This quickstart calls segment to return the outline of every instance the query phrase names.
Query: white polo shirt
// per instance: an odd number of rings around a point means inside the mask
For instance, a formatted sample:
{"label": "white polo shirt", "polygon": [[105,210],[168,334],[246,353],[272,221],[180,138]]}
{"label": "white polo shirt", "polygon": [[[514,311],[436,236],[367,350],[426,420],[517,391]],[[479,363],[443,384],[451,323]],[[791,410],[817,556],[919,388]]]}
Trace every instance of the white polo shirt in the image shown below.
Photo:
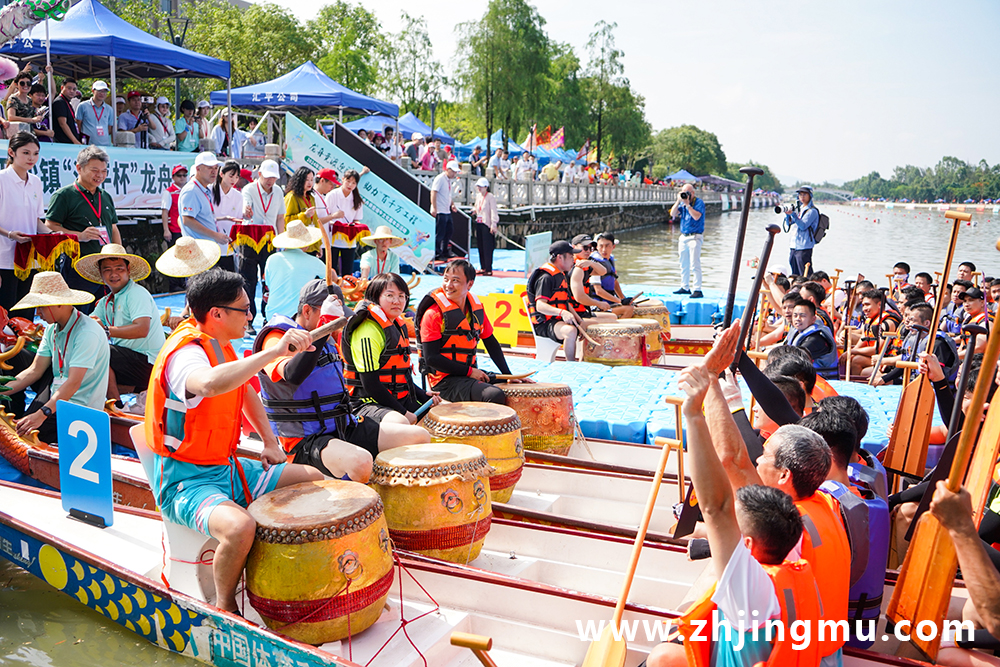
{"label": "white polo shirt", "polygon": [[285,214],[284,192],[278,184],[273,185],[270,193],[266,192],[257,180],[243,187],[242,193],[244,205],[252,209],[252,224],[264,224],[277,228],[277,216]]}
{"label": "white polo shirt", "polygon": [[[13,168],[9,167],[0,171],[0,210],[3,214],[2,228],[8,231],[13,231],[33,235],[38,233],[38,221],[45,218],[45,208],[43,202],[43,189],[41,181],[37,175],[27,173],[27,182],[21,180]],[[13,270],[16,242],[4,236],[0,236],[0,269]]]}

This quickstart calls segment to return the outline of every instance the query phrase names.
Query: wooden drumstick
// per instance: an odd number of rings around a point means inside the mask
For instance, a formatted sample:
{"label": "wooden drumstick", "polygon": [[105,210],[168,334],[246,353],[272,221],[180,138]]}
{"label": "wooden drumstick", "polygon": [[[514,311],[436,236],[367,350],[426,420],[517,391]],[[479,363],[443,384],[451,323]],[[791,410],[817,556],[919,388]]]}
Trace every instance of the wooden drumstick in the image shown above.
{"label": "wooden drumstick", "polygon": [[574,324],[582,337],[591,344],[595,346],[599,345],[596,340],[595,340],[588,335],[582,325],[574,321]]}
{"label": "wooden drumstick", "polygon": [[[343,328],[348,323],[348,318],[344,317],[340,317],[319,327],[310,332],[311,341],[314,342]],[[297,350],[294,345],[290,345],[289,350],[293,352]]]}
{"label": "wooden drumstick", "polygon": [[524,379],[528,378],[538,372],[533,370],[532,372],[519,374],[497,374],[493,377],[498,380],[517,380]]}

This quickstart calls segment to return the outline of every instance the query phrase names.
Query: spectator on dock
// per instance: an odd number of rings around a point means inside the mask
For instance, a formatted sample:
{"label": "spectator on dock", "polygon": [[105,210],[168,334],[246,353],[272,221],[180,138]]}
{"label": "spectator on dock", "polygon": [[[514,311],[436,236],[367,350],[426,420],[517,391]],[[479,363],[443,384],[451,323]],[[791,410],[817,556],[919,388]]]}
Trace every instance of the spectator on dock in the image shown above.
{"label": "spectator on dock", "polygon": [[76,116],[80,131],[84,138],[86,143],[97,146],[108,146],[112,145],[112,140],[116,116],[114,109],[106,101],[109,91],[108,85],[103,81],[98,80],[92,84],[92,97],[80,103],[76,111]]}
{"label": "spectator on dock", "polygon": [[[163,191],[161,199],[161,218],[163,229],[163,236],[169,247],[173,246],[181,236],[179,197],[182,189],[187,184],[188,176],[188,168],[184,165],[175,165],[172,170],[172,183]],[[178,278],[170,277],[168,281],[168,292],[184,291],[185,287],[185,280]]]}
{"label": "spectator on dock", "polygon": [[[210,123],[210,119],[212,111],[212,105],[206,100],[200,100],[197,106],[196,121],[199,128],[199,135],[200,139],[210,138],[212,129]],[[217,145],[215,151],[219,151]]]}
{"label": "spectator on dock", "polygon": [[63,82],[59,94],[53,102],[53,128],[55,132],[55,143],[82,144],[81,137],[76,118],[76,110],[72,104],[79,92],[76,79],[66,78]]}
{"label": "spectator on dock", "polygon": [[40,146],[36,137],[29,132],[18,132],[8,143],[6,168],[0,172],[0,208],[4,214],[0,227],[0,297],[0,307],[9,310],[28,293],[30,281],[18,279],[14,271],[14,259],[17,244],[30,242],[29,235],[48,233],[44,224],[45,212],[43,201],[43,186],[39,177],[30,171],[39,160]]}
{"label": "spectator on dock", "polygon": [[504,179],[508,178],[507,173],[503,166],[503,151],[501,148],[497,148],[493,156],[489,160],[487,167],[494,169],[494,178],[499,179]]}
{"label": "spectator on dock", "polygon": [[16,76],[12,85],[16,92],[6,99],[6,120],[11,123],[22,123],[30,125],[42,121],[42,116],[38,114],[31,103],[30,92],[32,84],[32,75],[26,71],[23,71]]}
{"label": "spectator on dock", "polygon": [[117,124],[119,130],[133,132],[135,136],[135,148],[147,148],[147,133],[149,129],[149,114],[142,106],[142,94],[137,91],[130,91],[127,96],[127,110],[119,115]]}
{"label": "spectator on dock", "polygon": [[[358,240],[368,234],[368,228],[362,221],[364,212],[363,199],[358,188],[361,178],[370,171],[365,165],[360,173],[352,169],[346,171],[343,175],[340,187],[333,190],[326,196],[325,201],[333,216],[330,226],[333,268],[341,276],[352,275],[354,271],[355,254]],[[434,195],[432,191],[431,198],[431,206],[433,207]]]}
{"label": "spectator on dock", "polygon": [[[213,198],[215,206],[215,216],[217,229],[229,238],[232,227],[236,224],[241,224],[243,220],[243,202],[242,193],[236,188],[241,172],[239,163],[234,160],[228,160],[220,168],[218,176],[213,188]],[[230,243],[220,244],[221,255],[219,263],[221,268],[231,271],[235,271],[235,254]]]}
{"label": "spectator on dock", "polygon": [[136,282],[147,278],[151,272],[150,264],[143,258],[129,253],[120,245],[108,244],[98,253],[81,258],[74,266],[79,275],[93,283],[105,285],[111,293],[97,301],[95,313],[110,342],[110,365],[106,397],[120,402],[122,393],[141,392],[147,387],[154,362],[165,341],[159,310],[150,293]]}
{"label": "spectator on dock", "polygon": [[371,280],[380,275],[390,273],[399,274],[399,256],[388,251],[392,248],[400,247],[405,244],[405,239],[395,235],[389,226],[384,225],[376,228],[375,233],[360,240],[363,245],[373,247],[363,254],[360,261],[361,281]]}
{"label": "spectator on dock", "polygon": [[480,178],[476,183],[477,194],[473,210],[476,226],[477,244],[481,267],[479,274],[491,277],[493,270],[492,262],[495,245],[495,238],[498,231],[499,217],[495,196],[489,191],[490,183],[487,178]]}
{"label": "spectator on dock", "polygon": [[434,178],[431,188],[430,214],[436,217],[436,245],[435,260],[446,261],[450,256],[450,246],[453,229],[452,213],[458,209],[452,200],[452,191],[453,183],[460,169],[457,161],[451,161],[446,164],[443,172]]}
{"label": "spectator on dock", "polygon": [[50,120],[47,115],[47,108],[46,104],[47,96],[47,91],[45,87],[39,84],[33,84],[30,90],[30,96],[33,108],[37,116],[41,116],[41,120],[31,125],[31,132],[36,135],[39,141],[49,143],[53,142],[54,131],[50,129]]}
{"label": "spectator on dock", "polygon": [[[272,160],[266,160],[261,163],[256,180],[243,188],[242,193],[244,204],[244,220],[249,219],[251,224],[271,226],[275,235],[285,232],[285,207],[283,190],[276,183],[280,175],[278,164]],[[267,260],[273,251],[269,243],[263,246],[258,253],[250,244],[239,245],[236,249],[236,265],[238,272],[244,277],[246,294],[255,295],[250,301],[251,320],[248,326],[248,333],[255,334],[252,322],[257,312],[255,297],[258,279],[258,275],[263,276]],[[266,290],[262,295],[262,315],[266,316]]]}
{"label": "spectator on dock", "polygon": [[485,175],[485,170],[487,159],[485,155],[483,155],[481,147],[477,144],[473,149],[469,159],[470,167],[471,168],[470,173],[474,176],[481,177]]}
{"label": "spectator on dock", "polygon": [[792,274],[801,276],[806,274],[807,268],[812,265],[812,252],[815,245],[813,233],[819,223],[819,212],[812,202],[813,189],[809,186],[802,186],[797,190],[799,202],[803,205],[801,215],[793,209],[788,212],[785,217],[785,227],[787,231],[793,224],[796,228],[795,235],[790,247],[789,261]]}
{"label": "spectator on dock", "polygon": [[183,100],[180,106],[181,116],[177,118],[174,125],[176,140],[176,150],[183,152],[199,152],[200,140],[199,127],[195,114],[195,108],[194,103],[190,100]]}
{"label": "spectator on dock", "polygon": [[170,116],[170,103],[166,97],[161,96],[157,99],[155,110],[149,117],[149,149],[169,150],[175,147],[176,135]]}
{"label": "spectator on dock", "polygon": [[18,374],[3,393],[14,394],[35,383],[51,368],[52,384],[37,394],[25,416],[17,422],[18,434],[25,438],[33,430],[38,430],[40,439],[47,444],[54,444],[58,436],[56,415],[59,401],[65,400],[103,412],[107,389],[110,354],[106,333],[97,321],[83,314],[75,306],[93,303],[93,293],[71,289],[59,273],[46,271],[36,274],[32,280],[30,292],[11,310],[34,309],[48,325],[31,366]]}
{"label": "spectator on dock", "polygon": [[[670,211],[670,215],[675,220],[679,219],[681,235],[678,244],[678,250],[681,272],[681,287],[674,294],[689,295],[693,298],[703,298],[702,288],[701,250],[704,236],[706,206],[704,201],[696,197],[692,184],[684,184]],[[692,271],[694,276],[692,293]]]}

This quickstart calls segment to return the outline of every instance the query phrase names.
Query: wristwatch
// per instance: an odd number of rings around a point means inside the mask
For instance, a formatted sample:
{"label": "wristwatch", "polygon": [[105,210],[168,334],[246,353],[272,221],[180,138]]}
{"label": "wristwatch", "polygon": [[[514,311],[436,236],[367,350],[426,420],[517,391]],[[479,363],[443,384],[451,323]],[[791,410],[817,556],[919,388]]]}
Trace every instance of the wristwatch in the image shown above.
{"label": "wristwatch", "polygon": [[47,417],[52,417],[54,413],[52,409],[51,409],[47,406],[43,405],[40,409],[40,412]]}

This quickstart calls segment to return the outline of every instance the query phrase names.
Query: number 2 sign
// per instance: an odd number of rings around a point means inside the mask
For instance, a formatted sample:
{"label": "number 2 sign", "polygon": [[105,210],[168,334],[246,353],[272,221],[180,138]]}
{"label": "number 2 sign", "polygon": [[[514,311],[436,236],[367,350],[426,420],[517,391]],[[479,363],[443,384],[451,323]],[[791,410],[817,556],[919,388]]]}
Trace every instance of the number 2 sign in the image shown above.
{"label": "number 2 sign", "polygon": [[58,432],[60,479],[62,506],[73,517],[103,528],[113,524],[113,492],[112,485],[110,420],[106,412],[64,401],[58,401],[56,413]]}
{"label": "number 2 sign", "polygon": [[480,297],[487,315],[493,327],[494,336],[502,344],[510,346],[516,346],[518,341],[518,332],[531,333],[531,325],[523,306],[521,295],[525,292],[523,285],[517,285],[513,294],[490,294]]}

